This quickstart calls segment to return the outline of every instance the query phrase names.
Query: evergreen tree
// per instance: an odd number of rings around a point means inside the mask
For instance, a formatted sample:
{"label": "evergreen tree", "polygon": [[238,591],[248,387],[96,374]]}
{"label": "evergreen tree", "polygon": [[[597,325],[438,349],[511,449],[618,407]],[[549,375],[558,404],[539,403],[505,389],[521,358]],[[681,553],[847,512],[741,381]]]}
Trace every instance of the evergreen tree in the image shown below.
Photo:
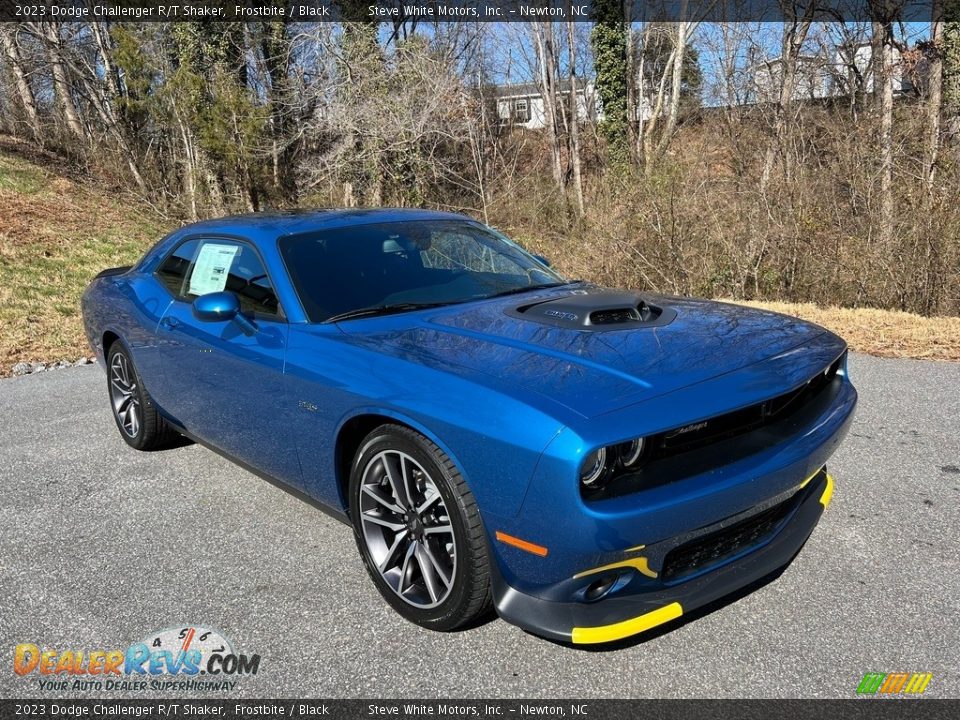
{"label": "evergreen tree", "polygon": [[[956,133],[960,126],[960,0],[949,0],[945,4],[945,16],[951,19],[943,24],[942,50],[943,80],[943,109],[948,127],[952,133]],[[954,137],[955,142],[959,139]]]}
{"label": "evergreen tree", "polygon": [[596,81],[596,93],[601,105],[603,116],[599,126],[600,131],[606,142],[608,161],[611,167],[626,167],[630,161],[629,134],[629,123],[627,107],[628,87],[628,26],[621,0],[594,0],[593,7],[595,25],[591,33]]}

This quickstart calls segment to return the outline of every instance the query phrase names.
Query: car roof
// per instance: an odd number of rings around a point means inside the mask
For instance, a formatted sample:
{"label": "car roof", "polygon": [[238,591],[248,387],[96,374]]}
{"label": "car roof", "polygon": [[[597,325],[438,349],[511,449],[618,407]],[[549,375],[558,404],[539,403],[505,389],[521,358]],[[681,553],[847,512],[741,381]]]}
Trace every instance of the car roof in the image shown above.
{"label": "car roof", "polygon": [[397,208],[338,208],[259,212],[201,221],[181,228],[181,232],[207,232],[234,233],[246,236],[277,237],[291,234],[358,225],[405,221],[446,220],[475,221],[470,217],[453,213],[423,209]]}

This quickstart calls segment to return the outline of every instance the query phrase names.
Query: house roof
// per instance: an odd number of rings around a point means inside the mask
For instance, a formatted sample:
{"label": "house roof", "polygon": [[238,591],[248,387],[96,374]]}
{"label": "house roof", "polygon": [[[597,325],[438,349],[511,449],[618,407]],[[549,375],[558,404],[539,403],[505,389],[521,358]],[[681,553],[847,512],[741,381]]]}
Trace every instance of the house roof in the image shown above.
{"label": "house roof", "polygon": [[[753,64],[752,69],[758,69],[764,67],[768,67],[781,64],[784,62],[783,56],[778,56],[773,58],[765,60],[760,60]],[[804,54],[797,57],[798,64],[807,63],[816,63],[829,64],[828,60],[820,56],[814,55]]]}
{"label": "house roof", "polygon": [[[516,83],[499,85],[495,86],[495,91],[498,97],[515,97],[534,96],[538,97],[542,94],[538,83]],[[557,81],[557,89],[561,92],[569,92],[570,88],[570,84],[569,79],[562,79]],[[579,80],[577,88],[578,92],[585,91],[590,82],[587,80]]]}

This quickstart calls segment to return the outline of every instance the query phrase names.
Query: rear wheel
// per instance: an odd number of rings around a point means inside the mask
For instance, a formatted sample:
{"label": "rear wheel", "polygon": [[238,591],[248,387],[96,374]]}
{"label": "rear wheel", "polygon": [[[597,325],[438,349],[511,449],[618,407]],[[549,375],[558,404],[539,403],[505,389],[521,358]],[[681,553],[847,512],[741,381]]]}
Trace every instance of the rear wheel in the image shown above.
{"label": "rear wheel", "polygon": [[388,424],[374,431],[364,440],[353,464],[350,481],[350,510],[357,544],[368,572],[382,595],[398,613],[415,623],[434,630],[451,630],[470,622],[487,612],[491,604],[489,560],[483,528],[474,498],[450,459],[431,441],[406,427]]}
{"label": "rear wheel", "polygon": [[108,391],[114,418],[122,437],[130,446],[140,450],[158,449],[169,446],[179,440],[180,435],[170,427],[157,411],[145,390],[128,351],[119,341],[115,341],[107,351],[107,373]]}

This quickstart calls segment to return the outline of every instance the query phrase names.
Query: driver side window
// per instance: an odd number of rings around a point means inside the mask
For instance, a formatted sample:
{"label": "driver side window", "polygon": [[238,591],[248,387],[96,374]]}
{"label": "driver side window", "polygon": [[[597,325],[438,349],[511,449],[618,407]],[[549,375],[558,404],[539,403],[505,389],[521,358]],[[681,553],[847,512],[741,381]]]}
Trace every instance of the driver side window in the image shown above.
{"label": "driver side window", "polygon": [[276,318],[281,316],[280,306],[266,269],[257,252],[246,243],[225,239],[200,240],[184,279],[181,295],[189,302],[199,296],[215,292],[230,291],[238,297],[242,311],[257,317]]}

